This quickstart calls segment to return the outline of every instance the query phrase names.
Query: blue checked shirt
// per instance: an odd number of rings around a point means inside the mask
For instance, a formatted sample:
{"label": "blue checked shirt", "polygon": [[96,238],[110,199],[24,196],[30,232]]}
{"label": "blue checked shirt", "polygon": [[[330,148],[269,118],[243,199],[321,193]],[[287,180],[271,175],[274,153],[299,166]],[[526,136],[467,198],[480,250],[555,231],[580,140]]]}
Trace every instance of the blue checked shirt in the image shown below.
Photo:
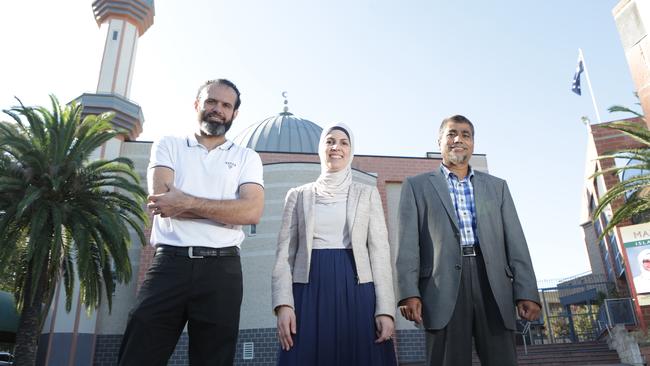
{"label": "blue checked shirt", "polygon": [[476,211],[473,186],[471,179],[474,175],[473,169],[469,166],[469,174],[463,180],[459,180],[459,178],[445,166],[441,164],[440,167],[442,173],[446,178],[450,194],[451,200],[454,206],[459,226],[462,246],[469,246],[478,245],[478,239],[476,235],[477,230],[476,223]]}

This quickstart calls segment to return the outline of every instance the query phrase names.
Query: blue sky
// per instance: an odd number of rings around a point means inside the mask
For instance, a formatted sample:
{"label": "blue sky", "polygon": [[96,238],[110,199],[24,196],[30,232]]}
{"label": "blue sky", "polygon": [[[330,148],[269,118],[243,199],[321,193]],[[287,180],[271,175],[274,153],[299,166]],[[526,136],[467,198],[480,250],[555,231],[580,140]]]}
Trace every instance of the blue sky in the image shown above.
{"label": "blue sky", "polygon": [[[356,136],[358,154],[420,156],[436,150],[437,127],[444,116],[463,113],[476,124],[476,152],[486,154],[491,173],[508,180],[528,240],[538,279],[557,279],[589,270],[579,221],[587,135],[580,116],[596,119],[584,78],[581,98],[569,91],[579,48],[583,49],[602,120],[617,119],[605,110],[613,104],[635,105],[634,88],[612,14],[616,0],[481,1],[295,0],[198,0],[190,1],[157,1],[154,24],[140,39],[130,98],[142,106],[146,120],[141,140],[151,140],[163,135],[189,132],[195,122],[192,105],[197,86],[206,79],[224,77],[234,80],[242,92],[242,108],[229,137],[233,137],[247,126],[282,111],[282,91],[288,91],[290,112],[320,124],[339,121],[350,125]],[[4,45],[0,63],[0,108],[11,107],[17,95],[27,104],[46,104],[49,92],[66,102],[85,92],[95,92],[105,34],[94,22],[90,0],[24,0],[0,2],[0,44]]]}

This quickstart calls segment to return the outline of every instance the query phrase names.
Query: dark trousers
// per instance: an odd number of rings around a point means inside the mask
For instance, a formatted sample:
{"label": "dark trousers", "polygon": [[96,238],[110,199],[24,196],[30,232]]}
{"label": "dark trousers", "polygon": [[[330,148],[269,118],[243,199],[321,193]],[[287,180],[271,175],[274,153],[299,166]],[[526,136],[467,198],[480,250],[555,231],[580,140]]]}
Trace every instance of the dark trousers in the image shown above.
{"label": "dark trousers", "polygon": [[482,256],[463,257],[461,281],[455,308],[451,319],[445,328],[438,330],[427,330],[426,334],[427,352],[427,365],[432,366],[472,366],[472,338],[474,338],[475,347],[483,366],[506,366],[517,365],[516,350],[514,332],[505,328],[487,278]]}
{"label": "dark trousers", "polygon": [[166,365],[186,324],[188,328],[190,365],[233,365],[239,325],[240,308],[242,299],[242,279],[241,264],[239,256],[225,257],[209,257],[198,259],[193,259],[166,253],[157,253],[140,289],[135,307],[131,312],[118,356],[118,364],[122,366],[150,366]]}

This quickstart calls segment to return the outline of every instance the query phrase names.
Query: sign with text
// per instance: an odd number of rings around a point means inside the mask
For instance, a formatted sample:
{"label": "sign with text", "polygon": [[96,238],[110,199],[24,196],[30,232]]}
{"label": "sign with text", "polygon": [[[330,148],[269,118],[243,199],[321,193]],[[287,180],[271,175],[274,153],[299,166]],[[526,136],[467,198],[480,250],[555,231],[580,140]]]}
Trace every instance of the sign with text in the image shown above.
{"label": "sign with text", "polygon": [[[633,279],[633,284],[639,299],[639,303],[644,303],[649,302],[650,298],[650,223],[645,223],[632,226],[619,227],[622,241],[623,241],[629,263],[630,272]],[[640,294],[648,294],[643,296]]]}

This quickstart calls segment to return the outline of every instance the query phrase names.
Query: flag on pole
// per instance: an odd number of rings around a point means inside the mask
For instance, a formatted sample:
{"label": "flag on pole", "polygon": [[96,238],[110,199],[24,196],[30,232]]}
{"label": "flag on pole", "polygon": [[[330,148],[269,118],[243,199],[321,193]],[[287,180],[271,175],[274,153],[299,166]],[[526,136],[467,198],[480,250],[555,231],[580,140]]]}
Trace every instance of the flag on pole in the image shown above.
{"label": "flag on pole", "polygon": [[578,59],[578,62],[574,76],[571,90],[578,95],[581,95],[581,86],[580,81],[581,75],[584,70],[584,64],[581,52]]}
{"label": "flag on pole", "polygon": [[582,50],[578,48],[578,62],[574,76],[571,90],[578,95],[581,95],[581,74],[584,72],[588,88],[590,93],[598,123],[601,123],[601,120],[596,101],[590,80],[589,73]]}

